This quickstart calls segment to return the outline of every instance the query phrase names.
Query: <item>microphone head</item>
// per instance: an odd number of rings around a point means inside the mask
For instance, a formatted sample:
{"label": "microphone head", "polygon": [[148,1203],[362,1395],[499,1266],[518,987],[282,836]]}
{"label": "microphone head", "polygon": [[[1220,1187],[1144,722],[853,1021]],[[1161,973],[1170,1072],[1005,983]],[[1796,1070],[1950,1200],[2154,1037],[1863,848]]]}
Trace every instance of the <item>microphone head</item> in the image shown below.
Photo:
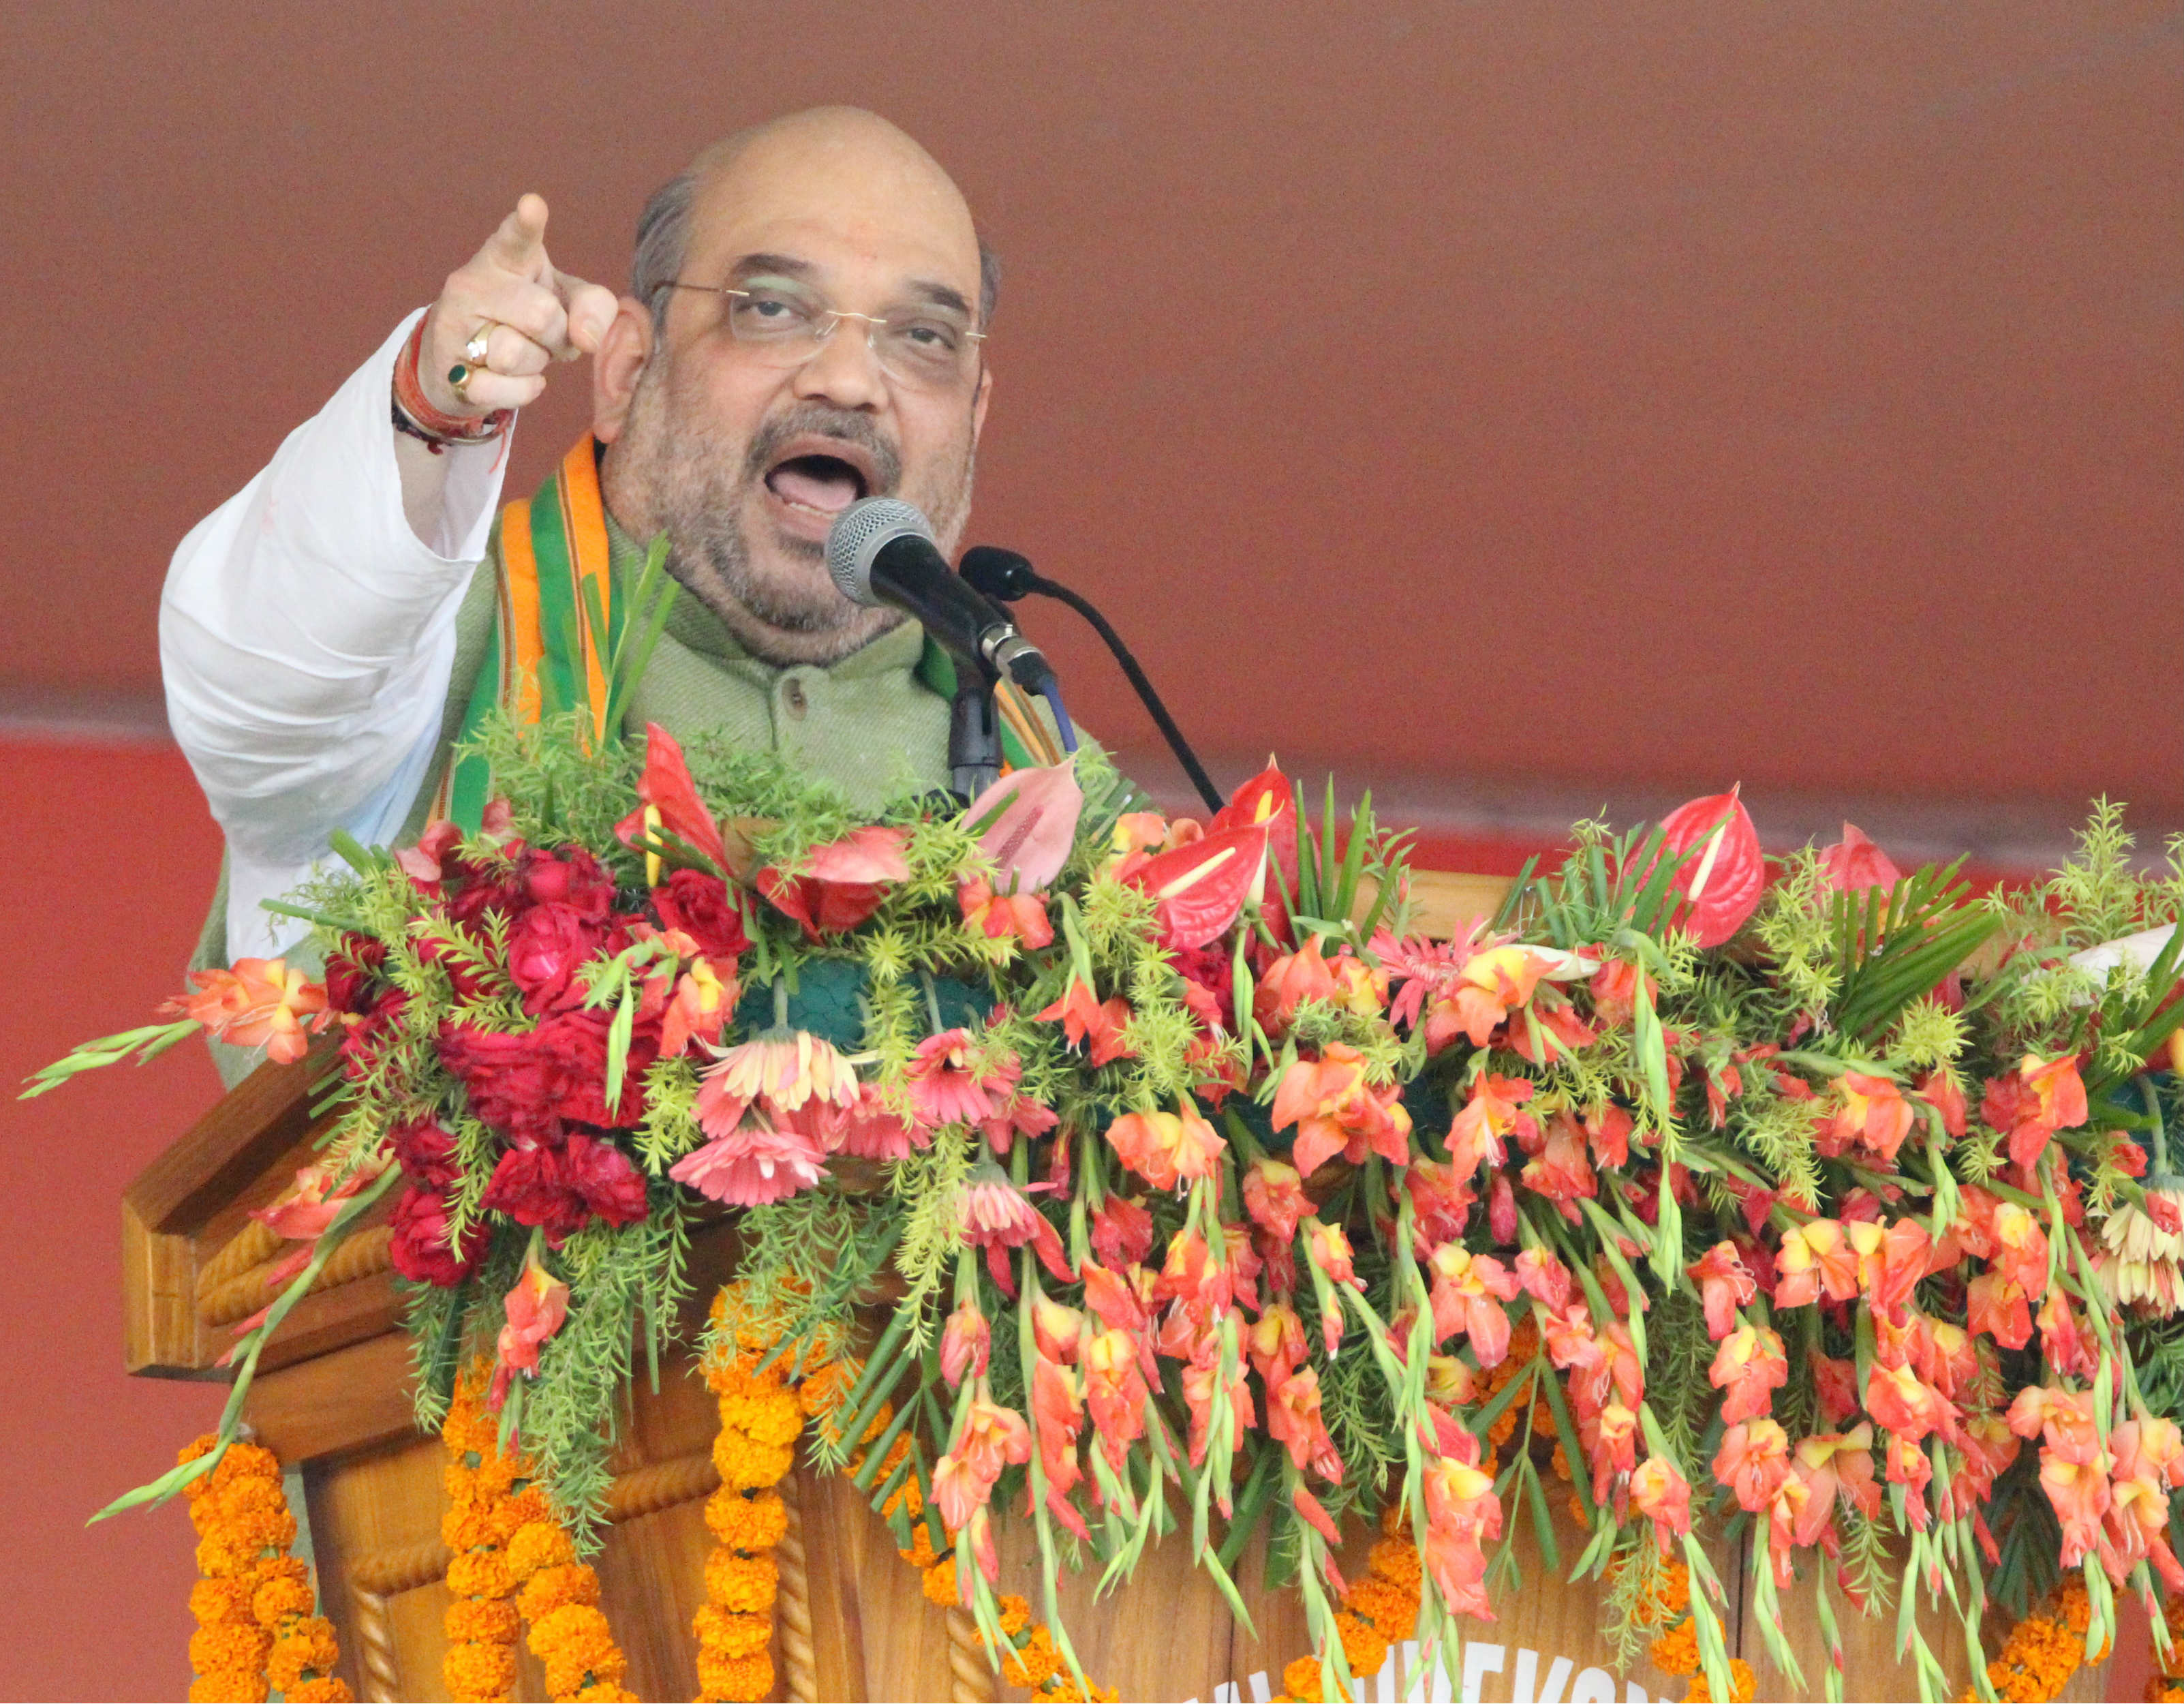
{"label": "microphone head", "polygon": [[898,538],[912,535],[935,543],[930,523],[916,507],[895,497],[873,496],[858,500],[842,511],[832,525],[827,539],[826,554],[828,573],[839,592],[855,603],[875,607],[887,601],[873,593],[871,573],[878,550]]}

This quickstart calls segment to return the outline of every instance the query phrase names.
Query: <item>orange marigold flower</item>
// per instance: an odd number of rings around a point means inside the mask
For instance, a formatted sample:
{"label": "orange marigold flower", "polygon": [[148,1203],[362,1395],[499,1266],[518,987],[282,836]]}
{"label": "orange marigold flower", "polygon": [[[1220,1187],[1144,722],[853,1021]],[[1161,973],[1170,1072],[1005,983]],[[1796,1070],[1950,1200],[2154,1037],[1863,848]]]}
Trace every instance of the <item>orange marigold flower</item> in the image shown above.
{"label": "orange marigold flower", "polygon": [[1695,1627],[1688,1617],[1652,1640],[1648,1650],[1652,1661],[1663,1673],[1674,1676],[1692,1675],[1698,1670],[1700,1659]]}
{"label": "orange marigold flower", "polygon": [[254,1623],[226,1623],[200,1627],[190,1636],[189,1657],[193,1670],[202,1675],[222,1670],[254,1671],[262,1668],[272,1643],[271,1635]]}
{"label": "orange marigold flower", "polygon": [[504,1700],[510,1694],[516,1677],[516,1659],[512,1647],[500,1643],[470,1642],[448,1645],[443,1660],[443,1677],[451,1699],[460,1704],[482,1704],[482,1701]]}
{"label": "orange marigold flower", "polygon": [[792,1443],[801,1431],[805,1416],[796,1398],[778,1388],[761,1394],[737,1397],[722,1397],[720,1404],[722,1425],[743,1432],[755,1441],[774,1445]]}
{"label": "orange marigold flower", "polygon": [[700,1704],[730,1704],[730,1701],[756,1701],[770,1697],[774,1687],[774,1669],[769,1656],[763,1652],[740,1657],[710,1657],[701,1652],[699,1662]]}
{"label": "orange marigold flower", "polygon": [[573,1564],[577,1556],[572,1539],[556,1522],[530,1522],[518,1528],[508,1540],[507,1563],[513,1578],[521,1584],[544,1567]]}
{"label": "orange marigold flower", "polygon": [[1343,1646],[1346,1660],[1353,1678],[1364,1679],[1377,1675],[1387,1658],[1387,1643],[1369,1622],[1355,1614],[1338,1612],[1334,1622]]}
{"label": "orange marigold flower", "polygon": [[446,1579],[451,1597],[499,1599],[508,1595],[515,1585],[503,1553],[496,1550],[475,1550],[453,1557]]}
{"label": "orange marigold flower", "polygon": [[216,1506],[219,1518],[239,1522],[253,1517],[276,1517],[287,1512],[287,1506],[280,1480],[250,1475],[214,1488],[205,1501]]}
{"label": "orange marigold flower", "polygon": [[1416,1589],[1422,1579],[1422,1570],[1414,1545],[1407,1541],[1386,1539],[1376,1542],[1370,1551],[1369,1561],[1372,1572],[1396,1584]]}
{"label": "orange marigold flower", "polygon": [[736,1489],[755,1489],[773,1486],[792,1469],[794,1455],[788,1445],[760,1443],[733,1430],[723,1430],[716,1439],[712,1457],[725,1486]]}
{"label": "orange marigold flower", "polygon": [[600,1681],[577,1691],[572,1696],[578,1704],[640,1704],[636,1696],[616,1683]]}
{"label": "orange marigold flower", "polygon": [[818,1419],[831,1412],[848,1394],[861,1366],[854,1360],[833,1362],[811,1373],[800,1384],[797,1393],[798,1404],[807,1416]]}
{"label": "orange marigold flower", "polygon": [[999,1619],[1001,1630],[1013,1640],[1032,1625],[1030,1608],[1028,1600],[1019,1595],[1001,1595],[997,1601],[1000,1612]]}
{"label": "orange marigold flower", "polygon": [[354,1696],[347,1683],[337,1676],[327,1674],[301,1680],[283,1694],[288,1704],[354,1704]]}
{"label": "orange marigold flower", "polygon": [[914,1475],[905,1478],[901,1484],[883,1503],[882,1511],[883,1516],[891,1518],[897,1507],[903,1507],[907,1519],[916,1522],[922,1517],[924,1510],[923,1497]]}
{"label": "orange marigold flower", "polygon": [[208,1579],[245,1576],[261,1555],[262,1546],[247,1541],[223,1524],[216,1522],[197,1545],[195,1554],[198,1573]]}
{"label": "orange marigold flower", "polygon": [[1284,1686],[1290,1698],[1297,1700],[1320,1701],[1323,1696],[1323,1672],[1318,1657],[1309,1655],[1295,1660],[1284,1667],[1283,1673]]}
{"label": "orange marigold flower", "polygon": [[716,1548],[709,1557],[705,1569],[705,1584],[708,1600],[738,1612],[758,1613],[771,1609],[777,1587],[777,1568],[769,1552],[745,1557],[724,1548]]}
{"label": "orange marigold flower", "polygon": [[953,1555],[937,1562],[923,1572],[922,1589],[927,1600],[944,1607],[952,1607],[958,1603],[958,1590]]}
{"label": "orange marigold flower", "polygon": [[189,1601],[192,1612],[201,1625],[252,1621],[252,1582],[241,1578],[202,1578],[192,1588]]}
{"label": "orange marigold flower", "polygon": [[194,1679],[187,1695],[192,1704],[263,1704],[267,1696],[267,1686],[262,1676],[239,1671],[217,1671]]}
{"label": "orange marigold flower", "polygon": [[278,1633],[283,1622],[291,1617],[310,1617],[315,1607],[315,1595],[306,1582],[285,1578],[271,1579],[259,1586],[251,1600],[251,1614],[260,1626]]}
{"label": "orange marigold flower", "polygon": [[787,1530],[786,1505],[778,1492],[769,1490],[749,1496],[726,1488],[713,1494],[705,1505],[705,1518],[718,1543],[726,1548],[749,1552],[777,1546]]}
{"label": "orange marigold flower", "polygon": [[702,1651],[725,1657],[745,1657],[767,1649],[772,1637],[772,1619],[767,1615],[736,1613],[714,1603],[701,1606],[694,1616],[693,1629]]}
{"label": "orange marigold flower", "polygon": [[338,1662],[338,1647],[332,1623],[322,1617],[304,1617],[289,1634],[276,1640],[266,1662],[268,1684],[287,1695],[307,1679],[332,1672]]}
{"label": "orange marigold flower", "polygon": [[458,1553],[493,1546],[497,1543],[493,1505],[475,1501],[451,1505],[443,1514],[441,1525],[442,1539],[450,1550]]}
{"label": "orange marigold flower", "polygon": [[558,1524],[552,1505],[543,1489],[533,1483],[507,1496],[499,1503],[496,1517],[499,1543],[506,1545],[518,1529],[535,1523]]}
{"label": "orange marigold flower", "polygon": [[922,1572],[933,1565],[939,1558],[933,1549],[928,1531],[924,1523],[921,1522],[912,1528],[912,1543],[909,1548],[898,1550],[898,1556]]}
{"label": "orange marigold flower", "polygon": [[449,1601],[444,1618],[445,1636],[452,1642],[514,1643],[521,1628],[516,1605],[505,1600],[459,1599]]}
{"label": "orange marigold flower", "polygon": [[589,1606],[596,1603],[600,1591],[596,1574],[590,1567],[580,1564],[551,1567],[540,1570],[523,1586],[515,1604],[523,1618],[535,1625],[559,1610],[572,1605]]}

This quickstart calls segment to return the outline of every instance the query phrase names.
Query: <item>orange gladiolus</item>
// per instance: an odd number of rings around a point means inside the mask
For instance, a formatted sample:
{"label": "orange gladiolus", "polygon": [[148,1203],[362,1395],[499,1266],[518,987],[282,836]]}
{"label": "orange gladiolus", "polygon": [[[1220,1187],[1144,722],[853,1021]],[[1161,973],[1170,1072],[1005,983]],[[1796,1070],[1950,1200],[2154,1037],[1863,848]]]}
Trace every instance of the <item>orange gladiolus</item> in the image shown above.
{"label": "orange gladiolus", "polygon": [[1722,1413],[1724,1423],[1732,1424],[1768,1414],[1771,1408],[1771,1392],[1787,1383],[1786,1354],[1781,1337],[1772,1329],[1744,1324],[1724,1337],[1709,1368],[1710,1383],[1726,1391]]}
{"label": "orange gladiolus", "polygon": [[1752,1300],[1756,1293],[1756,1282],[1733,1244],[1724,1240],[1710,1248],[1699,1261],[1686,1268],[1689,1276],[1700,1288],[1702,1307],[1710,1338],[1719,1342],[1736,1327],[1738,1308]]}
{"label": "orange gladiolus", "polygon": [[1156,1188],[1166,1189],[1209,1176],[1227,1143],[1188,1100],[1181,1100],[1177,1112],[1133,1113],[1117,1118],[1107,1130],[1107,1140],[1124,1164]]}
{"label": "orange gladiolus", "polygon": [[1553,968],[1553,961],[1519,946],[1502,946],[1472,955],[1451,985],[1435,997],[1425,1018],[1428,1053],[1439,1052],[1461,1032],[1476,1047],[1485,1047],[1492,1033],[1513,1010],[1528,1003],[1540,979]]}
{"label": "orange gladiolus", "polygon": [[1297,1125],[1290,1162],[1301,1176],[1309,1177],[1326,1159],[1340,1151],[1351,1164],[1362,1163],[1369,1150],[1397,1165],[1407,1163],[1411,1120],[1396,1084],[1377,1091],[1368,1083],[1362,1056],[1353,1048],[1330,1042],[1319,1060],[1300,1059],[1284,1075],[1272,1108],[1272,1126],[1277,1131]]}
{"label": "orange gladiolus", "polygon": [[1762,1418],[1729,1427],[1712,1465],[1716,1479],[1731,1489],[1741,1507],[1754,1514],[1768,1507],[1788,1476],[1788,1439],[1782,1427],[1772,1419]]}
{"label": "orange gladiolus", "polygon": [[310,981],[300,969],[291,969],[282,958],[242,958],[230,969],[193,971],[188,976],[197,992],[164,1003],[161,1014],[185,1016],[203,1025],[214,1038],[238,1046],[264,1048],[270,1060],[291,1064],[308,1052],[309,1036],[324,1031],[332,1020],[322,985]]}
{"label": "orange gladiolus", "polygon": [[1891,1167],[1914,1122],[1914,1110],[1895,1082],[1888,1079],[1847,1070],[1836,1084],[1836,1109],[1829,1124],[1816,1137],[1820,1153],[1835,1158],[1859,1145]]}
{"label": "orange gladiolus", "polygon": [[1521,1136],[1536,1126],[1534,1120],[1518,1109],[1535,1088],[1529,1080],[1507,1078],[1486,1072],[1474,1083],[1469,1101],[1453,1118],[1448,1140],[1451,1166],[1458,1178],[1468,1182],[1482,1164],[1499,1167],[1504,1156],[1503,1139],[1513,1134]]}

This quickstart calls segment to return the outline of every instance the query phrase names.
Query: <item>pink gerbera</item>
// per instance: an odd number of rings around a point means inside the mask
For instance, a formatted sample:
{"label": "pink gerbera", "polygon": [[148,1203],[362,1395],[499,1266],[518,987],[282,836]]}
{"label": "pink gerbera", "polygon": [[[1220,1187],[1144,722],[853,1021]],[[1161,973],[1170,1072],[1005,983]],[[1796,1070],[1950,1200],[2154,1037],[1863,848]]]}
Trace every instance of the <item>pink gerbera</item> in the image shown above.
{"label": "pink gerbera", "polygon": [[1006,1251],[1030,1243],[1048,1271],[1061,1282],[1076,1282],[1056,1229],[1038,1210],[1027,1194],[989,1159],[976,1168],[956,1197],[959,1231],[964,1243],[985,1249],[989,1268],[997,1284],[1012,1299],[1017,1293]]}
{"label": "pink gerbera", "polygon": [[983,1076],[972,1069],[967,1053],[972,1038],[968,1031],[960,1027],[934,1034],[917,1047],[905,1071],[916,1116],[928,1127],[955,1123],[978,1124],[994,1117],[999,1110],[988,1084],[1006,1089],[1013,1086],[1013,1078],[1005,1081],[995,1073]]}
{"label": "pink gerbera", "polygon": [[779,1200],[816,1186],[825,1175],[825,1153],[816,1137],[800,1129],[755,1125],[736,1128],[685,1157],[671,1169],[669,1176],[711,1199],[738,1206],[754,1206]]}
{"label": "pink gerbera", "polygon": [[752,1103],[760,1103],[769,1113],[794,1113],[811,1101],[843,1109],[856,1104],[861,1085],[849,1060],[825,1040],[805,1031],[777,1031],[726,1050],[704,1073],[697,1100],[698,1120],[709,1136],[721,1137],[738,1127]]}

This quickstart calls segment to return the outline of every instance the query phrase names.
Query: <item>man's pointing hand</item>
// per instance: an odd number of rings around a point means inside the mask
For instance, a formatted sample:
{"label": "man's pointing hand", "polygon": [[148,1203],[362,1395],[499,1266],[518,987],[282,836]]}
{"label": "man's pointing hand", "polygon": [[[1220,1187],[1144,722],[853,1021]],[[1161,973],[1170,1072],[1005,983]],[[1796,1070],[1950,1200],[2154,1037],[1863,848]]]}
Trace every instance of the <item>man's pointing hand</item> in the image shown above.
{"label": "man's pointing hand", "polygon": [[[549,210],[542,197],[528,193],[472,259],[451,275],[429,315],[418,372],[427,401],[445,412],[470,417],[527,405],[543,393],[549,364],[596,352],[618,309],[611,291],[554,268],[543,244]],[[465,348],[482,328],[488,332],[484,362],[474,366],[462,397],[448,383],[448,370],[465,361]]]}

